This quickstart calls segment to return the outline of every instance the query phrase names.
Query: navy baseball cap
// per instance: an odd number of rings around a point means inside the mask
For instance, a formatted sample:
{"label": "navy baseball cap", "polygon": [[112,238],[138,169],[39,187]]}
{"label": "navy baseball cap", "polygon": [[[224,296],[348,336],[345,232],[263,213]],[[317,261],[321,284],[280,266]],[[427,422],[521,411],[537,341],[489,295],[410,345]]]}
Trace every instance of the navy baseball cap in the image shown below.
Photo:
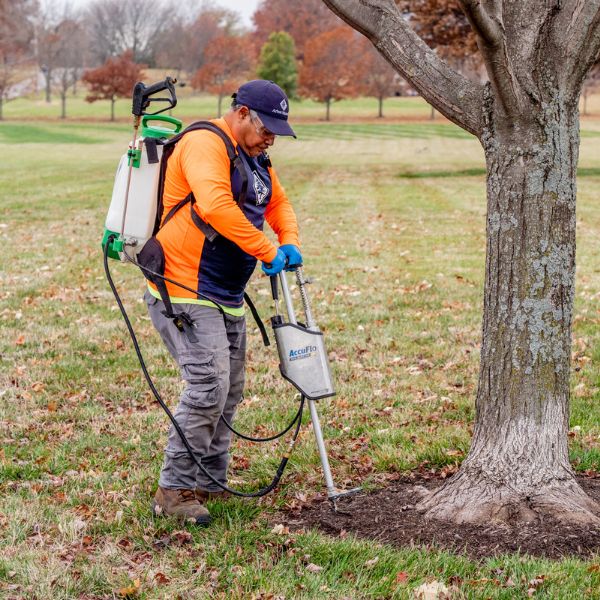
{"label": "navy baseball cap", "polygon": [[258,115],[265,128],[276,135],[297,137],[288,123],[289,103],[285,93],[275,82],[259,79],[250,81],[242,85],[233,96],[237,104],[243,105],[255,111]]}

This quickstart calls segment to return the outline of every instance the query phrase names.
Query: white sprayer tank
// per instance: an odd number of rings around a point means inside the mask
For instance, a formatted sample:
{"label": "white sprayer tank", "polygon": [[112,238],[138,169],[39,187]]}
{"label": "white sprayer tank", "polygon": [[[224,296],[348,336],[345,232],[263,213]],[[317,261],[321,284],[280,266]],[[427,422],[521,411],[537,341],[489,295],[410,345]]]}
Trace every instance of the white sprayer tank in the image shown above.
{"label": "white sprayer tank", "polygon": [[[111,201],[105,223],[105,239],[107,232],[117,234],[129,256],[133,257],[139,253],[148,239],[152,236],[156,217],[158,188],[160,172],[160,161],[163,149],[160,143],[156,145],[158,162],[149,163],[146,140],[160,138],[165,139],[173,136],[181,127],[181,122],[171,117],[161,116],[160,120],[177,121],[175,130],[159,127],[149,127],[143,121],[142,135],[136,141],[133,150],[142,151],[137,153],[137,158],[130,159],[129,153],[123,154],[117,167]],[[133,165],[130,169],[129,161],[133,159]],[[119,252],[121,260],[125,258]],[[155,115],[152,120],[158,120]],[[127,192],[129,179],[129,192]]]}

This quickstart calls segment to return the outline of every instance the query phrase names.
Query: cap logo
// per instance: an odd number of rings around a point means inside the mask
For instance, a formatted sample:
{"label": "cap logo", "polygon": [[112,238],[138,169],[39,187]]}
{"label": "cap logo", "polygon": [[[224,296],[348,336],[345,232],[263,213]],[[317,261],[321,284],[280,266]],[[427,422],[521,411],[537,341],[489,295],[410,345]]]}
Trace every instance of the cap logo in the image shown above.
{"label": "cap logo", "polygon": [[286,99],[284,98],[280,103],[282,110],[286,111],[288,106]]}

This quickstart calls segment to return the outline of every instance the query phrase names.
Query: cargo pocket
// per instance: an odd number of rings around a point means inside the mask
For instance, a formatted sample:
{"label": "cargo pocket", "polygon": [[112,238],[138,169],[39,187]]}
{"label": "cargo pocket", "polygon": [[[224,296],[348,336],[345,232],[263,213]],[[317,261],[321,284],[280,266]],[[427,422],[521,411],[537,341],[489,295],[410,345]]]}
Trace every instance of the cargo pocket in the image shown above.
{"label": "cargo pocket", "polygon": [[219,403],[222,387],[218,371],[213,354],[208,352],[198,354],[186,353],[181,354],[179,359],[182,375],[187,385],[181,398],[182,402],[194,407],[211,407]]}

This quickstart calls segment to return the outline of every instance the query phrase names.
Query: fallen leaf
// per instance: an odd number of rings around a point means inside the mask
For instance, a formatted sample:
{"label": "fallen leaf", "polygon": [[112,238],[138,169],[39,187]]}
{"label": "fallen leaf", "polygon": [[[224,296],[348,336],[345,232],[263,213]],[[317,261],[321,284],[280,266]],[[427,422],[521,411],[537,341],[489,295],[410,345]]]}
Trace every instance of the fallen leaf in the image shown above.
{"label": "fallen leaf", "polygon": [[127,600],[137,597],[141,584],[140,580],[137,579],[132,582],[134,584],[128,587],[120,588],[118,591],[119,596]]}
{"label": "fallen leaf", "polygon": [[320,566],[313,563],[309,563],[306,567],[306,570],[312,573],[316,573],[322,571],[323,569],[324,568]]}
{"label": "fallen leaf", "polygon": [[368,560],[366,561],[364,566],[368,568],[372,568],[373,567],[378,563],[379,559],[379,557],[377,556],[370,560]]}
{"label": "fallen leaf", "polygon": [[170,582],[170,578],[168,578],[165,574],[161,572],[157,572],[154,576],[155,581],[160,585],[164,585]]}
{"label": "fallen leaf", "polygon": [[414,598],[417,600],[450,600],[450,593],[447,587],[443,583],[436,581],[423,584],[414,590]]}
{"label": "fallen leaf", "polygon": [[18,346],[21,346],[25,344],[25,337],[24,335],[20,335],[15,341],[14,344]]}
{"label": "fallen leaf", "polygon": [[592,573],[595,572],[600,572],[600,565],[598,564],[593,564],[589,566],[587,570]]}
{"label": "fallen leaf", "polygon": [[406,572],[402,571],[397,573],[396,578],[396,583],[399,584],[403,584],[407,582],[408,580],[408,573]]}
{"label": "fallen leaf", "polygon": [[57,410],[58,406],[57,402],[53,400],[47,403],[47,410],[50,412],[54,412]]}
{"label": "fallen leaf", "polygon": [[285,535],[289,534],[289,527],[287,527],[282,524],[276,524],[270,532],[279,535]]}

